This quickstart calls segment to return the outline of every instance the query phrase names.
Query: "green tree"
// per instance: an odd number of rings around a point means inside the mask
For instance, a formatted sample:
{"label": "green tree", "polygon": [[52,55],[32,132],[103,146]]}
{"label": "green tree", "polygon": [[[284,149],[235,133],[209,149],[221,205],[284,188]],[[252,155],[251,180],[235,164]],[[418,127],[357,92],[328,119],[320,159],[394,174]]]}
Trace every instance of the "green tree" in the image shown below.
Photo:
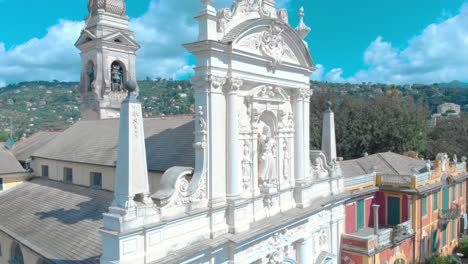
{"label": "green tree", "polygon": [[5,142],[7,141],[9,137],[8,133],[2,132],[0,132],[0,142]]}

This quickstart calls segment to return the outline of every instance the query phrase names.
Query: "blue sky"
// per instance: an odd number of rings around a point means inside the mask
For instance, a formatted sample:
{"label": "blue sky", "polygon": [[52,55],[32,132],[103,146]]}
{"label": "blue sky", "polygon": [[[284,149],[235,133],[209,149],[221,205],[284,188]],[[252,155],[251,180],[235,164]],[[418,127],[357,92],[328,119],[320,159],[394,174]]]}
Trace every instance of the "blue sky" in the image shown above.
{"label": "blue sky", "polygon": [[[326,81],[351,82],[373,81],[389,83],[442,82],[454,80],[468,80],[468,4],[466,0],[331,0],[324,1],[311,0],[277,0],[278,7],[288,8],[291,26],[296,27],[298,9],[303,5],[306,11],[305,23],[313,29],[307,39],[312,56],[318,69],[311,79]],[[0,77],[0,86],[14,82],[40,79],[79,80],[79,54],[73,45],[83,27],[83,20],[87,13],[87,0],[58,0],[36,1],[0,0]],[[197,32],[196,22],[193,18],[197,13],[201,2],[197,0],[127,0],[127,12],[131,19],[131,26],[143,48],[138,52],[138,78],[162,76],[168,78],[185,78],[191,74],[192,61],[180,45],[195,40]],[[216,8],[229,6],[233,0],[217,0],[214,4]]]}

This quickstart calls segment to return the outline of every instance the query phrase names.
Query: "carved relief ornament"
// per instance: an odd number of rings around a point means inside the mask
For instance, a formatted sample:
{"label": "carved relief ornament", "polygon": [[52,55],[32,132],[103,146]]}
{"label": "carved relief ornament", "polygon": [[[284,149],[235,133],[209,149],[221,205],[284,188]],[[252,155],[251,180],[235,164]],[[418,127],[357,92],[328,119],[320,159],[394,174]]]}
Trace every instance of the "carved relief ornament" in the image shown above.
{"label": "carved relief ornament", "polygon": [[[238,24],[242,22],[248,18],[247,13],[255,13],[262,17],[266,17],[272,15],[265,10],[263,4],[263,0],[235,0],[231,8],[225,8],[218,11],[217,16],[217,28],[219,33],[225,33],[228,29],[236,25],[233,25],[228,26],[230,23],[234,23]],[[237,16],[241,19],[236,19]]]}

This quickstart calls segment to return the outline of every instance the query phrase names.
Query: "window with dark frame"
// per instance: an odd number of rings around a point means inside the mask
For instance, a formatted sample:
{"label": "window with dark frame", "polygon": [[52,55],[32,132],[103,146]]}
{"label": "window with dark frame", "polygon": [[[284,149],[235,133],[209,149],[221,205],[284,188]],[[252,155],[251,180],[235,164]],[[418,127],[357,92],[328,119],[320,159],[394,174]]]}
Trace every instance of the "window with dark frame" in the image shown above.
{"label": "window with dark frame", "polygon": [[91,187],[97,189],[101,189],[102,187],[102,173],[95,172],[91,172],[90,175],[90,177]]}
{"label": "window with dark frame", "polygon": [[42,165],[41,168],[41,176],[44,177],[48,178],[49,176],[49,166],[45,165]]}
{"label": "window with dark frame", "polygon": [[73,182],[73,172],[72,168],[64,168],[64,182],[70,184],[74,183]]}

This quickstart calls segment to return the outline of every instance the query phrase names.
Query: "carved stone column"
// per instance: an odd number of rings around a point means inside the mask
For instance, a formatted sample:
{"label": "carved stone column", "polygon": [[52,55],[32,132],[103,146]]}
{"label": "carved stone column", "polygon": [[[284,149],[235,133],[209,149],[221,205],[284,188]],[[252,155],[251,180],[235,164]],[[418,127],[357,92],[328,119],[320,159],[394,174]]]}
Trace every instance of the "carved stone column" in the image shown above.
{"label": "carved stone column", "polygon": [[296,129],[295,142],[295,169],[296,183],[303,183],[305,177],[304,166],[305,157],[304,148],[305,141],[304,128],[304,98],[300,90],[296,91],[295,98],[295,125]]}
{"label": "carved stone column", "polygon": [[230,77],[225,89],[227,100],[227,111],[226,116],[227,120],[226,143],[226,149],[227,187],[226,191],[227,205],[226,217],[228,226],[228,231],[231,233],[238,233],[247,230],[250,219],[246,216],[247,204],[241,199],[242,187],[241,158],[239,135],[239,130],[237,106],[238,92],[240,88],[243,84],[242,80]]}
{"label": "carved stone column", "polygon": [[295,243],[296,255],[296,259],[298,264],[308,264],[313,263],[313,256],[312,241],[311,237],[306,239],[302,239],[298,241]]}
{"label": "carved stone column", "polygon": [[304,192],[304,188],[307,182],[306,177],[309,172],[310,157],[309,156],[309,141],[308,134],[309,127],[305,127],[308,123],[309,113],[304,111],[309,108],[305,106],[307,99],[311,94],[311,90],[307,89],[300,89],[295,91],[295,98],[294,102],[295,112],[295,156],[294,160],[295,176],[295,195],[296,206],[299,208],[306,206],[308,200]]}
{"label": "carved stone column", "polygon": [[242,191],[242,174],[240,168],[241,164],[239,146],[239,132],[237,104],[238,92],[243,83],[241,79],[229,78],[226,88],[228,109],[226,114],[227,116],[227,169],[228,173],[227,190],[227,199],[239,199]]}

